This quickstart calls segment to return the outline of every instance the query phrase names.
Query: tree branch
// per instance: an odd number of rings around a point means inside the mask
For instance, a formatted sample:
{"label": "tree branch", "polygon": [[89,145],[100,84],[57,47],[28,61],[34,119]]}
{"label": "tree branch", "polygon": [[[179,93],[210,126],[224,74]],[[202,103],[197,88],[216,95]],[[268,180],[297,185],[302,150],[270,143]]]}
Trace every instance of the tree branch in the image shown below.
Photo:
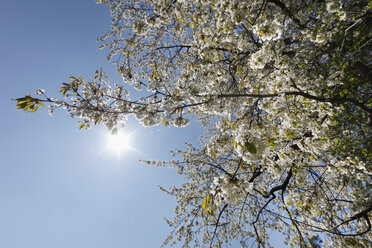
{"label": "tree branch", "polygon": [[215,228],[210,242],[210,247],[212,247],[214,237],[215,237],[220,219],[223,213],[228,205],[229,204],[225,204],[221,211],[220,211],[219,215],[215,224]]}
{"label": "tree branch", "polygon": [[[301,96],[305,98],[310,99],[321,102],[327,102],[335,104],[340,104],[349,102],[352,103],[360,108],[366,112],[372,114],[372,109],[366,106],[361,102],[355,99],[349,98],[343,98],[335,96],[335,97],[326,98],[322,97],[314,96],[304,92],[296,91],[292,91],[294,92],[287,92],[281,93],[287,96]],[[221,98],[242,97],[263,98],[268,98],[277,97],[281,95],[281,94],[276,93],[272,94],[252,94],[238,93],[236,94],[221,94],[217,96],[217,98]]]}
{"label": "tree branch", "polygon": [[277,6],[287,15],[302,29],[305,28],[305,27],[297,17],[292,14],[290,10],[284,4],[278,0],[268,0],[268,2],[275,4]]}

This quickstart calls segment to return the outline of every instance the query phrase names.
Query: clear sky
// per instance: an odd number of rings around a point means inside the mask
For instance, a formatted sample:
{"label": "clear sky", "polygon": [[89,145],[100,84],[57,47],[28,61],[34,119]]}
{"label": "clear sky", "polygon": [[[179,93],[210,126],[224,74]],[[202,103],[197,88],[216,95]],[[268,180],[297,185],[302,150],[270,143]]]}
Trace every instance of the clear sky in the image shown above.
{"label": "clear sky", "polygon": [[138,161],[141,159],[169,159],[169,150],[183,147],[184,141],[192,142],[201,133],[196,123],[184,129],[158,127],[154,128],[141,128],[133,119],[123,131],[133,133],[131,145],[135,150],[122,153],[120,158],[112,151],[106,149],[108,132],[102,127],[94,128],[88,131],[79,130],[77,121],[70,118],[62,111],[57,111],[53,117],[48,116],[46,108],[32,114],[27,114],[16,109],[15,103],[11,99],[17,98],[41,88],[54,95],[62,82],[67,82],[69,75],[81,75],[88,80],[94,78],[94,71],[102,67],[112,81],[120,82],[120,78],[105,58],[107,51],[100,51],[97,47],[96,38],[105,33],[109,28],[110,17],[108,8],[103,5],[96,5],[94,0],[16,0],[1,0],[0,17],[0,70],[1,74],[0,109],[1,116],[0,133],[0,247],[9,248],[35,247],[40,248],[72,248],[159,247],[170,230],[162,218],[172,216],[175,200],[158,189],[158,185],[170,186],[182,181],[172,169],[150,167]]}
{"label": "clear sky", "polygon": [[0,129],[0,247],[9,248],[33,247],[38,248],[74,248],[159,247],[170,230],[162,217],[171,218],[176,201],[158,189],[158,186],[171,186],[183,182],[173,169],[151,167],[139,162],[139,159],[170,159],[169,150],[183,147],[184,142],[194,142],[201,133],[200,127],[195,122],[183,129],[159,127],[151,128],[143,128],[133,120],[129,121],[128,126],[122,131],[132,134],[131,146],[134,150],[122,152],[119,158],[115,152],[107,150],[107,131],[102,127],[95,127],[88,131],[79,130],[77,121],[70,118],[62,111],[57,111],[51,118],[44,108],[33,114],[28,114],[16,109],[15,102],[10,100],[33,92],[39,88],[44,88],[51,96],[56,95],[61,83],[67,81],[70,75],[81,75],[88,80],[93,79],[95,70],[103,67],[112,82],[122,82],[112,65],[105,60],[107,52],[98,50],[95,40],[109,29],[110,17],[108,7],[101,5],[96,5],[94,0],[1,0],[0,17],[0,70],[1,74],[0,107],[1,120]]}

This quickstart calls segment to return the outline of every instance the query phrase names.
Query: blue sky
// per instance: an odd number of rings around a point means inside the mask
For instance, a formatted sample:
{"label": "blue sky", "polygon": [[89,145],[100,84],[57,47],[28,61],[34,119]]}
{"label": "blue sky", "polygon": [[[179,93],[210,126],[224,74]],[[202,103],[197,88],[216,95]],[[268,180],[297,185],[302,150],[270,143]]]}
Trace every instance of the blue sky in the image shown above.
{"label": "blue sky", "polygon": [[0,11],[0,69],[1,73],[0,110],[1,115],[0,142],[0,247],[9,248],[34,247],[41,248],[46,247],[93,248],[110,247],[159,247],[170,230],[162,217],[171,217],[175,203],[173,199],[158,189],[158,185],[169,186],[182,182],[174,170],[163,168],[155,168],[139,163],[139,159],[169,159],[169,150],[183,147],[184,141],[193,142],[200,133],[200,128],[195,123],[185,129],[159,127],[155,128],[142,128],[132,119],[123,131],[134,133],[131,144],[136,151],[122,153],[119,159],[114,152],[106,150],[107,131],[102,127],[94,128],[88,131],[79,130],[77,121],[70,118],[62,111],[57,111],[53,117],[48,116],[46,108],[32,114],[27,114],[16,109],[15,102],[10,100],[42,88],[53,96],[62,82],[67,82],[69,75],[81,75],[88,80],[94,78],[94,71],[102,67],[112,81],[120,82],[120,78],[105,58],[107,51],[99,51],[95,40],[109,29],[109,11],[106,6],[94,4],[94,0],[67,1],[47,0],[2,0]]}
{"label": "blue sky", "polygon": [[2,0],[0,11],[0,69],[1,73],[0,108],[1,119],[0,130],[0,247],[9,248],[35,247],[40,248],[74,248],[159,247],[170,230],[162,218],[166,217],[171,218],[176,201],[158,189],[159,185],[166,187],[181,183],[182,179],[172,169],[151,167],[139,162],[139,159],[169,159],[169,150],[183,147],[184,141],[195,143],[202,130],[195,122],[183,129],[159,127],[151,128],[143,128],[131,118],[123,132],[133,134],[131,144],[135,151],[125,151],[118,157],[113,151],[106,150],[108,132],[102,127],[95,127],[88,131],[79,130],[77,121],[70,118],[62,111],[56,111],[52,118],[44,108],[33,114],[27,114],[16,109],[15,102],[10,100],[33,92],[39,88],[43,88],[51,95],[56,95],[61,83],[67,81],[70,75],[81,75],[88,80],[93,79],[95,70],[102,67],[112,82],[122,82],[119,76],[105,58],[107,51],[99,51],[95,40],[109,29],[110,17],[108,7],[101,5],[96,5],[94,0],[16,0]]}

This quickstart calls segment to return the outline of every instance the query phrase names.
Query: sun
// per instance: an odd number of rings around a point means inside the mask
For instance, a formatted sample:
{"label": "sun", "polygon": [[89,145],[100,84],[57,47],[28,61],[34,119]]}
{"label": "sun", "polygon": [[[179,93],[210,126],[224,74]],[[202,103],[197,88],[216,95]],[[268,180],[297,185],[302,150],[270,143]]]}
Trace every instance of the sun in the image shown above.
{"label": "sun", "polygon": [[120,133],[113,135],[109,135],[107,139],[107,149],[114,151],[117,153],[121,153],[122,151],[130,149],[130,139],[129,135],[126,135],[122,133]]}

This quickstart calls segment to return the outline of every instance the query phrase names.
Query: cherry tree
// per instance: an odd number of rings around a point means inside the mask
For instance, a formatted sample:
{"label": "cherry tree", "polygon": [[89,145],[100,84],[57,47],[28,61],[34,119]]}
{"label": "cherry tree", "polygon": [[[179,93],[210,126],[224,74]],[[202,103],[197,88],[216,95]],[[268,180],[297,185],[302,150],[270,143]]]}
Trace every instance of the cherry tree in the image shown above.
{"label": "cherry tree", "polygon": [[[164,125],[187,126],[191,118],[197,119],[206,130],[199,144],[189,144],[186,149],[172,152],[173,161],[143,161],[153,165],[174,167],[187,181],[181,186],[163,190],[177,199],[174,219],[167,221],[173,230],[162,246],[182,243],[186,247],[223,247],[238,239],[244,248],[253,242],[259,247],[270,247],[269,232],[276,230],[284,234],[287,243],[294,247],[313,247],[321,241],[324,247],[370,247],[372,238],[371,226],[372,208],[372,135],[371,48],[372,2],[365,0],[134,0],[129,1],[109,0],[96,0],[109,6],[112,18],[110,31],[99,39],[100,47],[109,49],[108,60],[113,62],[124,81],[113,85],[103,71],[98,69],[92,81],[86,81],[81,77],[73,77],[60,88],[61,98],[50,97],[40,88],[35,96],[27,95],[17,100],[17,108],[34,113],[40,106],[48,105],[50,114],[57,108],[64,108],[70,116],[78,118],[82,129],[101,123],[114,133],[124,126],[128,116],[133,115],[144,126]],[[132,89],[140,90],[140,97],[134,99],[129,95]]]}

